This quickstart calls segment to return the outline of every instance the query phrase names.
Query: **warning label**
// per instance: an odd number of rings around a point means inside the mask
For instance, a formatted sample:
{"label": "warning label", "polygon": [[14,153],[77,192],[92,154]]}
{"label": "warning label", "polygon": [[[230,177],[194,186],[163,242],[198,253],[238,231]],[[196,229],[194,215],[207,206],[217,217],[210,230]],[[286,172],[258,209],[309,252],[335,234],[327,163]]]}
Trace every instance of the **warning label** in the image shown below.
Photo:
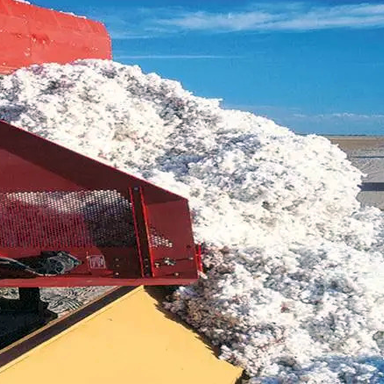
{"label": "warning label", "polygon": [[94,255],[86,257],[88,260],[88,264],[90,269],[105,269],[107,268],[104,256],[102,255]]}

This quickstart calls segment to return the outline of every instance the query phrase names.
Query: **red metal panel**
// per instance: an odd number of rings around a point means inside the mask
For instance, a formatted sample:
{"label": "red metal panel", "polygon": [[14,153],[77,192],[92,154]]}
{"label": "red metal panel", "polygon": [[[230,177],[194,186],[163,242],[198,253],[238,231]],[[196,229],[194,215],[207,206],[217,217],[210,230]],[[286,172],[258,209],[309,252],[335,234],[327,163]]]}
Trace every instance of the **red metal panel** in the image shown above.
{"label": "red metal panel", "polygon": [[196,279],[198,271],[198,257],[193,240],[191,221],[189,212],[188,201],[184,199],[180,199],[171,202],[146,205],[148,224],[151,229],[150,244],[151,248],[152,262],[154,266],[153,273],[153,277],[164,278],[174,277]]}
{"label": "red metal panel", "polygon": [[28,65],[30,61],[31,53],[31,44],[29,36],[27,20],[21,15],[15,15],[9,6],[9,1],[0,0],[0,73],[9,73],[12,69],[16,67],[15,62],[19,68],[20,67]]}
{"label": "red metal panel", "polygon": [[[0,120],[0,170],[1,178],[5,178],[8,182],[0,184],[0,192],[19,192],[32,191],[30,192],[65,190],[69,191],[86,189],[95,190],[104,190],[107,184],[110,188],[124,194],[128,193],[128,188],[143,187],[144,198],[147,205],[177,200],[186,200],[179,196],[140,179],[101,163],[11,125]],[[36,174],[40,182],[36,182]],[[9,173],[10,168],[13,174]]]}
{"label": "red metal panel", "polygon": [[[0,286],[18,286],[22,287],[95,285],[183,284],[195,281],[198,275],[198,255],[196,255],[187,200],[179,196],[103,164],[0,121],[0,218],[2,222],[0,229]],[[72,255],[80,264],[64,274],[52,276],[41,276],[26,270],[18,275],[12,260],[33,265],[38,264],[47,253],[62,252]]]}
{"label": "red metal panel", "polygon": [[107,31],[101,23],[67,14],[11,0],[0,0],[0,73],[8,73],[18,68],[36,64],[55,62],[63,64],[79,59],[93,58],[98,59],[112,59],[111,41]]}

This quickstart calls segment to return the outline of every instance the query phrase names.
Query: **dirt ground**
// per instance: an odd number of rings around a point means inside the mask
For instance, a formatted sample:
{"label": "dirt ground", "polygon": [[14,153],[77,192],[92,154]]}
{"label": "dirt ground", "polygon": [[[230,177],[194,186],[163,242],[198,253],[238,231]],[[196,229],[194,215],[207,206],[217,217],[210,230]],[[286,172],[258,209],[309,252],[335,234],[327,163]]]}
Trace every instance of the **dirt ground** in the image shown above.
{"label": "dirt ground", "polygon": [[347,152],[354,150],[362,150],[384,148],[384,136],[325,136],[334,144],[338,144],[341,149]]}
{"label": "dirt ground", "polygon": [[364,175],[362,189],[357,198],[363,205],[370,206],[374,206],[384,211],[384,136],[377,136],[373,137],[367,136],[328,136],[327,138],[333,143],[338,145],[343,151],[347,153],[349,159],[353,165],[362,171]]}

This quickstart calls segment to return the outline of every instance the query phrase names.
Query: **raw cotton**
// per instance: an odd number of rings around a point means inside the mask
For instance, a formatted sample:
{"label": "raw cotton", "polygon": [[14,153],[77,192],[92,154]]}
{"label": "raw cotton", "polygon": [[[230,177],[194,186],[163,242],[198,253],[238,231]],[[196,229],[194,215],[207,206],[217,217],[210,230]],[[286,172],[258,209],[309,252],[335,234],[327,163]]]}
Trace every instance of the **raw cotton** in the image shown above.
{"label": "raw cotton", "polygon": [[267,119],[244,112],[220,109],[219,101],[195,97],[177,82],[162,79],[156,74],[143,74],[137,66],[125,66],[114,62],[90,60],[63,66],[52,64],[22,69],[0,80],[0,118],[37,134],[141,177],[189,198],[196,240],[204,244],[206,273],[195,286],[179,288],[167,306],[221,347],[221,357],[244,367],[252,378],[252,383],[383,383],[384,323],[384,215],[376,208],[362,208],[356,199],[362,174],[351,165],[343,152],[324,138],[313,135],[299,136]]}

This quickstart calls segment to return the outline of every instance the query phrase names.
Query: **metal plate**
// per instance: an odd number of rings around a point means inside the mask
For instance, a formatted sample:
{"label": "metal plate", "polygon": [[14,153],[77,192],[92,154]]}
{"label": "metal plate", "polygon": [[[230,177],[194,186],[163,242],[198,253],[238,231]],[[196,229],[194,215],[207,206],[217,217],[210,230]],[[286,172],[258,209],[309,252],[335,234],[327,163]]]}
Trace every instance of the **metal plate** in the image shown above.
{"label": "metal plate", "polygon": [[0,73],[9,73],[16,69],[34,64],[39,64],[53,62],[64,64],[80,59],[112,59],[111,41],[106,28],[101,23],[84,18],[71,15],[12,0],[0,0]]}

